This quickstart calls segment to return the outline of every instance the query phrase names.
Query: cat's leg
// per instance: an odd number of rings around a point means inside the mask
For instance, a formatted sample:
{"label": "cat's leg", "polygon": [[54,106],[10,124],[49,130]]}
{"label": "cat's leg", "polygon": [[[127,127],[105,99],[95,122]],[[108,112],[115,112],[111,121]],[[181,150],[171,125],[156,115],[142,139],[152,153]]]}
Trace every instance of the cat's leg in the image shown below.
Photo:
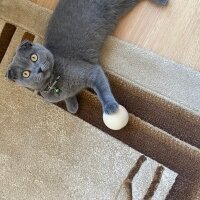
{"label": "cat's leg", "polygon": [[[116,0],[116,2],[114,2],[122,5],[123,4],[127,5],[126,4],[131,6],[132,4],[132,6],[139,2],[144,1],[146,1],[144,0]],[[150,1],[151,1],[158,4],[162,5],[166,5],[169,1],[170,0],[149,0]],[[112,2],[114,1],[112,0],[111,0]],[[146,0],[147,2],[148,0]]]}
{"label": "cat's leg", "polygon": [[96,93],[101,103],[103,108],[103,112],[107,114],[109,114],[113,113],[117,111],[119,105],[115,99],[111,91],[110,86],[108,80],[103,71],[101,68],[102,67],[97,67],[93,72],[93,73],[90,77],[90,86]]}
{"label": "cat's leg", "polygon": [[150,0],[157,4],[163,5],[167,5],[169,1],[170,0]]}
{"label": "cat's leg", "polygon": [[122,0],[120,4],[116,5],[116,12],[120,13],[118,14],[119,16],[120,17],[127,13],[128,12],[132,9],[133,9],[133,8],[136,4],[140,2],[140,0]]}
{"label": "cat's leg", "polygon": [[79,107],[78,103],[77,98],[76,96],[72,97],[71,97],[65,100],[66,106],[68,111],[73,114],[77,113]]}
{"label": "cat's leg", "polygon": [[[116,8],[115,6],[117,13],[118,11],[119,15],[123,15],[129,11],[138,3],[142,1],[143,0],[119,0],[119,4],[116,4]],[[168,0],[149,0],[159,5],[168,5],[166,4],[170,1]]]}
{"label": "cat's leg", "polygon": [[106,0],[105,5],[107,8],[106,10],[108,11],[107,14],[108,19],[112,21],[113,20],[117,20],[126,13],[134,7],[137,3],[141,1],[142,0]]}

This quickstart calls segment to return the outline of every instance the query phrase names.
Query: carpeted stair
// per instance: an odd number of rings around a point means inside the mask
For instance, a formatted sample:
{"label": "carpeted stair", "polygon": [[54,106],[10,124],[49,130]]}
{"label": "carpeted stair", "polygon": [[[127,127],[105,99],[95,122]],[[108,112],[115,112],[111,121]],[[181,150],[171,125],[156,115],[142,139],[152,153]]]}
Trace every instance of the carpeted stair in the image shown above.
{"label": "carpeted stair", "polygon": [[113,91],[119,102],[127,108],[130,113],[130,120],[128,126],[120,131],[112,131],[106,128],[102,121],[102,110],[95,94],[86,91],[79,95],[80,109],[76,117],[66,112],[63,102],[57,105],[49,104],[36,94],[26,89],[9,82],[5,77],[7,66],[11,61],[17,46],[23,38],[27,38],[36,42],[42,42],[46,26],[52,12],[36,5],[27,0],[0,0],[0,114],[0,199],[11,200],[33,199],[64,200],[64,199],[75,200],[147,200],[152,199],[156,200],[173,199],[196,200],[200,199],[200,153],[199,149],[200,143],[200,74],[157,55],[112,37],[108,39],[102,51],[102,61],[112,86]]}

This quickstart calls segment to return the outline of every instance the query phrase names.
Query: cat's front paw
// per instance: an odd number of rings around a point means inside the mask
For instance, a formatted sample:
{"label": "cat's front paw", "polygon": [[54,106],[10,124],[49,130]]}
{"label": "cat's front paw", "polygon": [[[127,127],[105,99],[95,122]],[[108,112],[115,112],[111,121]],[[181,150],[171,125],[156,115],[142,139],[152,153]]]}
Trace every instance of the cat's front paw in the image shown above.
{"label": "cat's front paw", "polygon": [[79,107],[77,103],[76,105],[71,106],[73,105],[67,106],[68,113],[69,112],[73,114],[76,114],[78,110]]}
{"label": "cat's front paw", "polygon": [[73,114],[76,114],[78,110],[79,106],[77,99],[75,97],[73,98],[68,99],[64,102],[66,102],[66,106],[68,111]]}
{"label": "cat's front paw", "polygon": [[116,102],[108,102],[108,103],[104,105],[104,113],[107,114],[111,114],[116,112],[119,107],[119,104]]}
{"label": "cat's front paw", "polygon": [[159,4],[164,5],[164,6],[168,4],[169,0],[154,0],[155,2]]}

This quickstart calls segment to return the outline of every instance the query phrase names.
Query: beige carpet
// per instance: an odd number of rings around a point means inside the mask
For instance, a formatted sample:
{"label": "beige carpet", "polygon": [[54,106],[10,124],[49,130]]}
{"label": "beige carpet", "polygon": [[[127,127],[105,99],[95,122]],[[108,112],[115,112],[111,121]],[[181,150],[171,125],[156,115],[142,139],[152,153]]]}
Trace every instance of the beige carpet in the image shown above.
{"label": "beige carpet", "polygon": [[[140,199],[153,199],[157,200],[168,199],[200,199],[200,154],[199,150],[200,140],[200,123],[198,96],[199,73],[185,68],[171,61],[167,60],[149,52],[113,38],[109,38],[102,52],[102,61],[110,79],[113,91],[119,102],[127,107],[130,113],[130,122],[126,128],[117,132],[108,130],[102,122],[102,113],[100,105],[95,96],[89,92],[85,92],[79,96],[80,104],[80,109],[77,117],[71,115],[56,106],[46,103],[39,97],[26,89],[18,87],[6,80],[5,75],[6,69],[14,54],[16,47],[20,42],[22,38],[28,38],[41,43],[42,39],[51,12],[24,0],[16,1],[0,0],[0,59],[0,84],[2,88],[0,92],[0,109],[1,115],[0,119],[1,129],[0,136],[1,140],[0,157],[1,166],[0,175],[0,199],[98,199],[102,200],[115,199],[119,200]],[[59,106],[65,108],[61,102]],[[117,141],[114,137],[122,141]]]}
{"label": "beige carpet", "polygon": [[[170,170],[162,167],[156,162],[151,159],[144,157],[140,153],[109,136],[92,126],[76,117],[69,114],[57,107],[47,103],[33,93],[17,87],[0,77],[0,82],[2,89],[0,93],[1,97],[0,111],[1,113],[0,124],[1,128],[0,139],[0,199],[4,199],[8,200],[15,199],[38,199],[59,200],[69,199],[73,200],[86,199],[112,200],[117,199],[122,200],[117,196],[124,181],[130,172],[131,176],[134,176],[133,199],[139,199],[148,194],[150,186],[155,178],[158,185],[154,197],[156,199],[165,199],[175,180],[177,174]],[[126,198],[129,193],[126,193],[122,196]],[[138,159],[143,161],[138,164]]]}

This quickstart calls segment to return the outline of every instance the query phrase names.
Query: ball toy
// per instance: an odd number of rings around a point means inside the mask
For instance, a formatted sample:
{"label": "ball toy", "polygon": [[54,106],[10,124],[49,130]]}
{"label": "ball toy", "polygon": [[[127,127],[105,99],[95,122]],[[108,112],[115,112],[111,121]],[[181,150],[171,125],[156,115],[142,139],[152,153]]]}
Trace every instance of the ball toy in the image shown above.
{"label": "ball toy", "polygon": [[125,127],[127,124],[129,120],[129,115],[126,109],[121,105],[119,105],[119,107],[117,111],[115,113],[109,114],[104,113],[103,115],[103,119],[104,123],[109,129],[114,130],[119,130]]}

